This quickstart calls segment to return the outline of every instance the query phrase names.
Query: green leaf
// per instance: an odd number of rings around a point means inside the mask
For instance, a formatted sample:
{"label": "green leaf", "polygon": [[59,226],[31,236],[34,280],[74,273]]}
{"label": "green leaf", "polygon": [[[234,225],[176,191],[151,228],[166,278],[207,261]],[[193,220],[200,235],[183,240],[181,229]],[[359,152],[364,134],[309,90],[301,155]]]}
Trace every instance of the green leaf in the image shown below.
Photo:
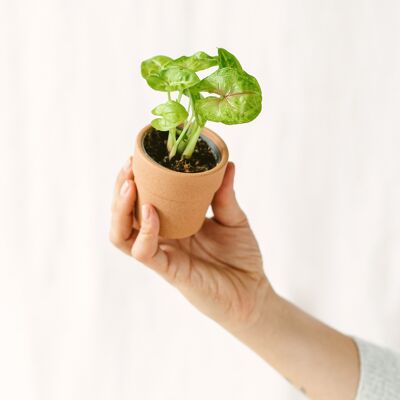
{"label": "green leaf", "polygon": [[173,61],[172,58],[166,56],[160,55],[158,55],[146,60],[141,63],[141,73],[143,77],[147,80],[147,79],[150,75],[158,73],[161,70],[172,61]]}
{"label": "green leaf", "polygon": [[228,67],[234,68],[240,71],[244,71],[243,70],[240,63],[236,57],[232,54],[226,50],[222,48],[218,48],[218,62],[219,68],[223,68]]}
{"label": "green leaf", "polygon": [[196,84],[200,81],[196,73],[189,69],[179,66],[171,66],[161,70],[158,72],[147,77],[147,81],[150,87],[156,90],[161,91],[166,91],[170,92],[175,91],[181,91],[192,86]]}
{"label": "green leaf", "polygon": [[179,125],[184,122],[188,118],[188,114],[184,106],[179,103],[171,100],[159,105],[152,110],[153,114],[162,117],[154,119],[151,123],[154,128],[161,131],[167,131]]}
{"label": "green leaf", "polygon": [[260,86],[255,78],[243,71],[240,71],[235,68],[228,67],[217,70],[209,76],[202,80],[199,84],[192,88],[192,91],[213,93],[219,96],[211,96],[201,99],[195,101],[195,110],[203,119],[226,124],[237,124],[249,122],[257,117],[261,111],[262,105],[262,98]]}
{"label": "green leaf", "polygon": [[207,69],[213,66],[217,65],[217,57],[210,56],[204,52],[200,51],[190,56],[183,56],[173,61],[173,65],[178,65],[189,69],[196,72],[202,70]]}

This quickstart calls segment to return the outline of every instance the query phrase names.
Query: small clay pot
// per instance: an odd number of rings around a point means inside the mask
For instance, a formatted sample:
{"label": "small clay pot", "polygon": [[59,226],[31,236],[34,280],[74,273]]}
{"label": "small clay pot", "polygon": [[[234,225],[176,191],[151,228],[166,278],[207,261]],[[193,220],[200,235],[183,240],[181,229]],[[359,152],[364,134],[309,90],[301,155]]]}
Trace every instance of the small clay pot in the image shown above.
{"label": "small clay pot", "polygon": [[132,165],[137,192],[136,209],[136,218],[140,227],[141,221],[141,205],[146,204],[152,204],[157,210],[160,220],[160,236],[164,238],[177,239],[190,236],[198,232],[204,221],[207,210],[215,193],[221,185],[228,160],[228,149],[223,140],[215,133],[207,128],[203,129],[201,136],[210,146],[218,159],[217,165],[209,171],[194,173],[186,173],[174,171],[160,165],[149,156],[144,148],[143,141],[146,134],[152,129],[151,125],[147,125],[137,135]]}

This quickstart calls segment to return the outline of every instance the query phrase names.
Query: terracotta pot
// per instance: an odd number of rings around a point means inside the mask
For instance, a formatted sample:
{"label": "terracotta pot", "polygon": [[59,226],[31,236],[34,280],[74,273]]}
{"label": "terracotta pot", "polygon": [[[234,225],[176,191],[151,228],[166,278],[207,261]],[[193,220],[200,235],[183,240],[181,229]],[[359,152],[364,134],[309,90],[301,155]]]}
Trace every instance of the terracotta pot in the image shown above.
{"label": "terracotta pot", "polygon": [[197,173],[184,173],[174,171],[162,166],[152,159],[146,152],[143,145],[143,140],[148,131],[152,129],[151,125],[147,125],[137,134],[135,149],[132,163],[135,181],[137,188],[136,217],[140,227],[141,221],[141,204],[152,204],[157,210],[160,220],[160,236],[172,239],[184,238],[195,234],[201,227],[204,221],[205,215],[215,193],[221,185],[228,160],[228,150],[226,144],[217,134],[206,128],[202,132],[201,137],[207,141],[219,159],[218,164],[209,171]]}

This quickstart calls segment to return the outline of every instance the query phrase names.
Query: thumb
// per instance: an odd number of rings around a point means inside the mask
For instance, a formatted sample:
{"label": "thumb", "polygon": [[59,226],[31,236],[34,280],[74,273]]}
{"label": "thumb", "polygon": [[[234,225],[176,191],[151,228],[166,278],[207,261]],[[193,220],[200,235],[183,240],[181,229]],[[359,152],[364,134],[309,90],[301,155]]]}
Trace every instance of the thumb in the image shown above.
{"label": "thumb", "polygon": [[233,188],[235,172],[235,165],[230,161],[227,166],[221,187],[218,190],[215,194],[211,205],[213,210],[215,220],[221,224],[227,226],[235,226],[247,223],[247,219],[245,214],[240,207],[236,199],[235,193]]}

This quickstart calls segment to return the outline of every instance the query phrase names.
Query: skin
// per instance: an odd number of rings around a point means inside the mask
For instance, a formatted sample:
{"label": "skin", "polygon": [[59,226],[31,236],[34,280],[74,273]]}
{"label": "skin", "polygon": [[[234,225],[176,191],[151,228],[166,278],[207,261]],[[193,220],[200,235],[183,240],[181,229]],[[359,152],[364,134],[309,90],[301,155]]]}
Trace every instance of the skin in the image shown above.
{"label": "skin", "polygon": [[130,158],[117,177],[114,192],[110,240],[119,249],[152,269],[174,286],[200,311],[221,325],[259,355],[295,386],[310,398],[328,400],[350,400],[355,398],[359,377],[359,363],[357,349],[352,339],[315,319],[278,295],[273,289],[264,272],[262,259],[257,242],[245,214],[239,206],[233,188],[235,169],[233,162],[228,164],[222,185],[212,200],[213,219],[206,219],[200,231],[191,237],[179,240],[167,240],[159,237],[159,220],[155,208],[150,205],[143,205],[143,222],[140,228],[136,225],[133,213],[136,196],[136,191]]}

